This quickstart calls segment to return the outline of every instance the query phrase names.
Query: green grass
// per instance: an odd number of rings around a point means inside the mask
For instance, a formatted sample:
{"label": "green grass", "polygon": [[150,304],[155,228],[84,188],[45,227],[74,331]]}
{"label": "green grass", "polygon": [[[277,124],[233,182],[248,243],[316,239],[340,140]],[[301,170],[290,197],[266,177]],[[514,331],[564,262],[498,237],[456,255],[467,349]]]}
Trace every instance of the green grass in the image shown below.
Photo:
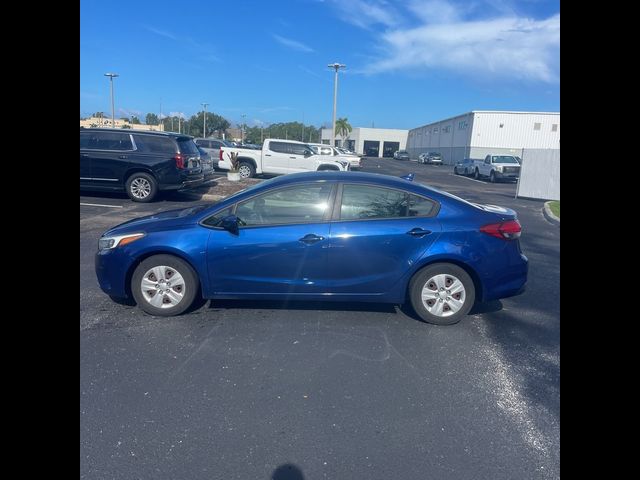
{"label": "green grass", "polygon": [[551,201],[549,205],[550,209],[554,215],[560,218],[560,201]]}

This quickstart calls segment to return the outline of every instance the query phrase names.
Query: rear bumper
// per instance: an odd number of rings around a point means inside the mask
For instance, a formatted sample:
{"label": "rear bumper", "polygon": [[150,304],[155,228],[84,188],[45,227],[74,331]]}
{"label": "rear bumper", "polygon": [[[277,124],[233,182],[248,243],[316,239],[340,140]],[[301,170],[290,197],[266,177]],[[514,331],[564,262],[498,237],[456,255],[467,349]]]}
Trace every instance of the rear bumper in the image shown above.
{"label": "rear bumper", "polygon": [[178,190],[187,188],[191,188],[202,184],[205,180],[205,175],[201,173],[199,174],[186,176],[182,178],[180,183],[170,184],[161,184],[159,188],[163,191],[170,190]]}
{"label": "rear bumper", "polygon": [[500,275],[490,279],[486,279],[484,283],[484,290],[482,300],[485,301],[495,300],[515,296],[524,292],[528,274],[528,258],[524,255],[520,253],[520,261],[500,270]]}

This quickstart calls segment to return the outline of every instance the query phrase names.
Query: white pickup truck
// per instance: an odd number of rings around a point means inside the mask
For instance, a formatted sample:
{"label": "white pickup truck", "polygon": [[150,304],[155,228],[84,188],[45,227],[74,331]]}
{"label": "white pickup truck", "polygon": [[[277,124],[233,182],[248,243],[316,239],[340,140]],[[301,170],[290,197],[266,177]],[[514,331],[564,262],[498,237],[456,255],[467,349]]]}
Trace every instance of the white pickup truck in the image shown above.
{"label": "white pickup truck", "polygon": [[476,162],[474,174],[474,178],[478,179],[481,177],[488,177],[491,183],[504,179],[518,179],[520,172],[520,164],[519,157],[511,155],[487,155],[484,161],[478,160]]}
{"label": "white pickup truck", "polygon": [[262,150],[256,150],[241,148],[221,147],[218,168],[225,170],[231,170],[230,154],[234,152],[238,154],[239,170],[241,178],[253,177],[258,174],[283,174],[310,171],[332,170],[345,171],[350,169],[349,162],[343,159],[322,155],[315,154],[312,148],[306,143],[288,140],[276,139],[268,139],[263,142]]}

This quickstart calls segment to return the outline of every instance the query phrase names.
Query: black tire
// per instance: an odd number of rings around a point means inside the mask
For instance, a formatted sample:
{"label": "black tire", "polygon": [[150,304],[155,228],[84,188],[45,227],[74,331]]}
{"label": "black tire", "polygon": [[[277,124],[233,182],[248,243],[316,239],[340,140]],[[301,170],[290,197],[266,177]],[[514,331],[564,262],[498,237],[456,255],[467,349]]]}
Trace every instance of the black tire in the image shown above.
{"label": "black tire", "polygon": [[130,175],[127,179],[125,183],[126,192],[130,199],[136,202],[146,203],[152,201],[156,196],[158,192],[158,185],[156,179],[150,174],[142,172],[137,172]]}
{"label": "black tire", "polygon": [[[181,314],[191,306],[199,291],[200,286],[198,277],[196,273],[190,265],[181,259],[172,255],[160,254],[147,258],[139,264],[132,275],[131,286],[131,292],[138,306],[147,313],[156,316],[172,316]],[[142,292],[142,284],[143,276],[153,268],[161,266],[168,267],[164,270],[165,274],[174,271],[171,275],[166,277],[167,281],[174,276],[176,272],[180,274],[184,280],[183,291],[183,298],[175,305],[162,308],[152,305]],[[179,293],[178,285],[166,289]],[[156,281],[156,279],[147,276],[147,280]],[[153,293],[150,297],[152,298],[160,293]],[[149,290],[150,293],[155,290]],[[163,298],[163,304],[166,304]]]}
{"label": "black tire", "polygon": [[479,169],[477,168],[476,168],[474,173],[474,177],[476,180],[479,179],[480,175],[479,173]]}
{"label": "black tire", "polygon": [[459,175],[460,175],[457,169],[457,167],[454,167],[454,174]]}
{"label": "black tire", "polygon": [[[425,322],[438,325],[451,325],[459,322],[471,309],[475,301],[475,289],[473,281],[467,272],[457,265],[448,263],[437,263],[428,266],[416,273],[409,284],[409,297],[414,310]],[[445,275],[446,281],[450,281],[454,278],[458,280],[462,283],[464,290],[459,297],[463,299],[463,304],[458,311],[447,316],[439,316],[430,312],[422,299],[422,291],[427,286],[427,282],[437,275]],[[449,308],[446,302],[444,309]]]}
{"label": "black tire", "polygon": [[245,161],[241,161],[239,164],[239,169],[240,177],[243,178],[252,178],[256,175],[256,170],[253,164],[249,162]]}
{"label": "black tire", "polygon": [[494,171],[492,171],[491,170],[489,179],[491,183],[495,183],[496,181],[496,177]]}

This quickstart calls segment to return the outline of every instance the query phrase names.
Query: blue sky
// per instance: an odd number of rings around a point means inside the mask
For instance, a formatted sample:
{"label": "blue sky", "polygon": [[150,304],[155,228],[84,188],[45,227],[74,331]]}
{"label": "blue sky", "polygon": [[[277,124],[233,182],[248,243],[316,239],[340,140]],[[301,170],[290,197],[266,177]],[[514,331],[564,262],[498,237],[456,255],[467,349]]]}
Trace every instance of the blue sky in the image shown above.
{"label": "blue sky", "polygon": [[326,64],[337,62],[348,65],[339,76],[338,117],[347,117],[353,127],[411,128],[471,110],[559,111],[559,0],[457,0],[307,0],[161,1],[80,0],[80,116],[86,116],[96,111],[110,112],[109,81],[104,72],[116,72],[121,76],[114,80],[116,116],[143,115],[149,112],[170,114],[191,116],[202,109],[201,102],[209,103],[207,109],[223,116],[236,125],[245,113],[249,125],[299,121],[318,126],[331,123],[333,103],[333,73]]}

